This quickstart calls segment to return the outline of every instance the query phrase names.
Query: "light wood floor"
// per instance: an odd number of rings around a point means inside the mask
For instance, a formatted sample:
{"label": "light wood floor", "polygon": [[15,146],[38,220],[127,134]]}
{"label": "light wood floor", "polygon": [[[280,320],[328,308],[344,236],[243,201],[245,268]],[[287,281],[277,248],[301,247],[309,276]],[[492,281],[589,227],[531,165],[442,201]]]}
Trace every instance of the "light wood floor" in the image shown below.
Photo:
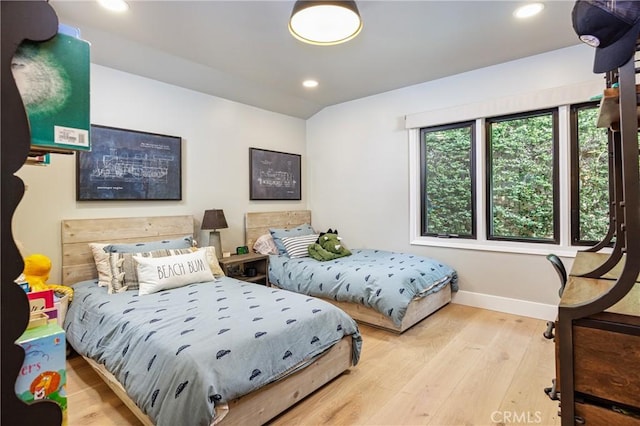
{"label": "light wood floor", "polygon": [[[559,425],[558,404],[544,395],[543,388],[551,385],[554,375],[554,342],[543,338],[544,321],[459,305],[449,304],[400,336],[366,326],[360,326],[364,341],[362,356],[359,364],[272,421],[271,425],[467,425],[518,424]],[[68,360],[68,425],[140,425],[138,421],[82,359],[77,356]]]}

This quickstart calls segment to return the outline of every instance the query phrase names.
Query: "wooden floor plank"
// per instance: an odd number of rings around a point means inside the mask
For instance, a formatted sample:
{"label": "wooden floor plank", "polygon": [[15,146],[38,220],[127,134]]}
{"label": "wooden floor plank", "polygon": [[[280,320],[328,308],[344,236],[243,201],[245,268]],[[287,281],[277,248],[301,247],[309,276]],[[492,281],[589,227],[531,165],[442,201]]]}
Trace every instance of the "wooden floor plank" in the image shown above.
{"label": "wooden floor plank", "polygon": [[451,399],[455,398],[454,393],[461,382],[472,372],[480,368],[480,357],[483,351],[490,347],[497,330],[491,325],[497,313],[490,312],[474,316],[455,333],[449,335],[450,339],[442,346],[433,357],[425,361],[422,365],[416,364],[407,367],[412,377],[407,381],[398,381],[395,385],[398,392],[382,407],[369,418],[366,424],[428,424]]}
{"label": "wooden floor plank", "polygon": [[[274,426],[295,425],[460,425],[511,424],[504,419],[505,415],[521,421],[527,414],[530,422],[547,425],[559,425],[557,402],[550,401],[543,391],[555,375],[553,342],[542,337],[546,322],[461,305],[449,304],[401,335],[366,326],[360,326],[364,342],[360,363],[269,423]],[[68,383],[69,425],[139,425],[138,421],[80,357],[68,359]]]}
{"label": "wooden floor plank", "polygon": [[[512,382],[503,399],[495,418],[502,417],[503,422],[506,416],[510,416],[512,423],[516,423],[515,419],[519,419],[521,423],[530,423],[545,425],[553,425],[560,424],[560,419],[558,415],[559,402],[552,402],[544,392],[544,388],[552,386],[553,374],[549,375],[549,365],[554,365],[555,361],[554,352],[548,350],[550,341],[544,338],[540,329],[536,327],[517,372],[514,376]],[[540,392],[529,392],[532,388]]]}
{"label": "wooden floor plank", "polygon": [[[439,409],[436,415],[431,418],[430,424],[438,425],[477,424],[491,424],[493,414],[499,407],[510,384],[520,364],[525,351],[531,338],[531,332],[535,327],[535,322],[506,314],[494,313],[487,327],[493,335],[488,345],[478,350],[472,363],[472,368],[468,369],[462,380],[458,382],[453,391]],[[554,368],[552,363],[549,368]]]}

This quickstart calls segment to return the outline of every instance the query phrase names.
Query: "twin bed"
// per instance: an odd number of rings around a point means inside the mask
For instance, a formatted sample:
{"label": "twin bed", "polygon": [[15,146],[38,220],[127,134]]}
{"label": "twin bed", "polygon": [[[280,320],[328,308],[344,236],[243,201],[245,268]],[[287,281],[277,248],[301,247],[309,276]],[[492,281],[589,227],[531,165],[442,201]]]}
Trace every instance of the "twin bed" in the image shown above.
{"label": "twin bed", "polygon": [[139,242],[176,239],[193,234],[194,225],[192,216],[67,220],[62,223],[63,284],[74,285],[74,299],[69,308],[65,320],[68,341],[87,361],[145,425],[157,424],[162,425],[190,424],[194,425],[227,424],[258,425],[264,423],[357,363],[361,347],[361,340],[356,323],[344,313],[330,304],[310,297],[223,277],[212,282],[196,283],[141,296],[132,290],[108,294],[107,289],[97,285],[97,271],[89,243]]}
{"label": "twin bed", "polygon": [[[355,320],[401,333],[449,302],[456,283],[455,271],[433,260],[406,254],[352,249],[353,255],[335,261],[319,262],[309,258],[291,259],[282,255],[270,255],[270,288],[222,276],[208,282],[192,283],[143,295],[137,291],[122,289],[110,294],[105,287],[98,287],[96,263],[89,243],[132,243],[179,239],[194,232],[193,216],[63,220],[62,225],[62,266],[63,284],[74,286],[75,294],[64,321],[68,342],[85,359],[144,424],[243,424],[263,424],[358,363],[362,342]],[[310,211],[248,213],[246,217],[246,243],[250,248],[258,238],[274,228],[289,228],[311,222]],[[357,280],[367,281],[368,297],[349,295]],[[317,293],[317,286],[334,289],[327,296]],[[389,280],[392,275],[402,276],[400,281]],[[287,276],[293,277],[293,284],[285,282]],[[309,273],[314,266],[323,269]]]}
{"label": "twin bed", "polygon": [[[409,254],[377,250],[351,249],[352,255],[329,261],[320,262],[308,257],[292,259],[285,254],[270,255],[269,279],[272,286],[321,298],[341,308],[357,321],[397,333],[402,333],[451,301],[451,292],[457,290],[457,276],[454,270],[437,260]],[[246,240],[247,247],[252,247],[259,238],[274,229],[289,229],[311,224],[311,212],[307,210],[247,213],[245,218]]]}

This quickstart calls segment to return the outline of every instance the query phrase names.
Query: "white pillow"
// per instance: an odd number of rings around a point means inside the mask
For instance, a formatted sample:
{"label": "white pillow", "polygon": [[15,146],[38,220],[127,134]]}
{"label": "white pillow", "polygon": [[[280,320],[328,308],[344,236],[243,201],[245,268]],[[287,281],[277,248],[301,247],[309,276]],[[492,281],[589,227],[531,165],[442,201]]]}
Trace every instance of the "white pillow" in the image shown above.
{"label": "white pillow", "polygon": [[309,257],[308,246],[315,243],[319,236],[319,234],[311,234],[299,236],[282,238],[282,242],[285,248],[287,254],[290,258],[294,258]]}
{"label": "white pillow", "polygon": [[225,275],[219,264],[216,252],[214,246],[207,246],[205,247],[197,248],[197,250],[205,252],[211,271],[216,278],[221,277]]}
{"label": "white pillow", "polygon": [[214,277],[209,266],[205,250],[199,250],[188,254],[155,258],[136,256],[134,258],[138,265],[137,271],[139,286],[139,295],[148,295],[163,290],[179,287],[190,284],[200,282],[213,281]]}
{"label": "white pillow", "polygon": [[110,254],[104,251],[104,247],[108,244],[94,243],[88,243],[89,246],[92,252],[94,259],[95,264],[98,274],[98,285],[102,287],[108,287],[112,280],[112,276],[110,260]]}
{"label": "white pillow", "polygon": [[266,234],[262,234],[255,242],[253,246],[254,251],[261,254],[278,254],[278,250],[272,237],[270,233]]}

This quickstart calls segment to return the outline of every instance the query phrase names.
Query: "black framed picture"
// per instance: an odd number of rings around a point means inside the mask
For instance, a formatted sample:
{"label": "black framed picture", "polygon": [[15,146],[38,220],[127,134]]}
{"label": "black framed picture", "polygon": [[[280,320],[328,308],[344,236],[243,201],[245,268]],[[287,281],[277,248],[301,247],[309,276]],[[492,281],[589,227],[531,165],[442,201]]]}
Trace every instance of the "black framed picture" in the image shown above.
{"label": "black framed picture", "polygon": [[179,137],[91,124],[91,151],[76,153],[76,195],[78,201],[107,200],[182,200],[181,163],[181,147],[182,139]]}
{"label": "black framed picture", "polygon": [[301,155],[261,149],[257,148],[249,148],[250,158],[250,200],[301,200]]}

